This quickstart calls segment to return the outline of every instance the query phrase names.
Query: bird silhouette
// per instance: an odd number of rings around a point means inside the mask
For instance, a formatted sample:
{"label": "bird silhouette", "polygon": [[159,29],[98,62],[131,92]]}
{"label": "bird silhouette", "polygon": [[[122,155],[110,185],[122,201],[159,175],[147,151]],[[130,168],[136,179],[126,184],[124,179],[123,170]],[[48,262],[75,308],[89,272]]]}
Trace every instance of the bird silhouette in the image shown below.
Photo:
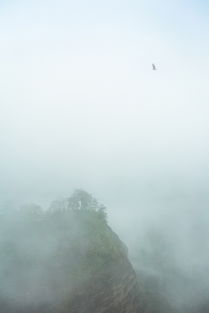
{"label": "bird silhouette", "polygon": [[152,70],[157,70],[157,69],[154,63],[152,63]]}

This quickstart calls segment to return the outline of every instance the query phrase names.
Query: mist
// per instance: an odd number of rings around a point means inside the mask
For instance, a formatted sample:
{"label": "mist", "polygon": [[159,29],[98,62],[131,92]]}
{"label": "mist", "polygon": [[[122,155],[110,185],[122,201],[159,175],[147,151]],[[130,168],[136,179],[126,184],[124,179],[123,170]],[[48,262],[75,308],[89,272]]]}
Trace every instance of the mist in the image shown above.
{"label": "mist", "polygon": [[[58,3],[45,0],[34,4],[23,1],[0,2],[0,66],[0,143],[1,151],[0,160],[1,206],[4,211],[12,207],[17,208],[28,203],[37,203],[48,209],[51,200],[69,196],[75,188],[81,188],[92,193],[107,206],[109,223],[128,247],[131,260],[136,270],[160,276],[162,271],[151,263],[148,267],[140,257],[142,249],[150,251],[150,232],[155,232],[168,242],[170,257],[176,270],[186,280],[180,287],[180,280],[169,282],[165,279],[168,298],[179,310],[191,304],[197,305],[208,300],[209,217],[208,202],[209,165],[208,124],[209,111],[208,78],[209,64],[208,59],[209,45],[207,39],[209,7],[204,2],[184,1],[163,1],[128,1],[107,1],[103,3],[79,1],[75,3],[63,0]],[[154,61],[158,71],[152,71],[151,65]]]}

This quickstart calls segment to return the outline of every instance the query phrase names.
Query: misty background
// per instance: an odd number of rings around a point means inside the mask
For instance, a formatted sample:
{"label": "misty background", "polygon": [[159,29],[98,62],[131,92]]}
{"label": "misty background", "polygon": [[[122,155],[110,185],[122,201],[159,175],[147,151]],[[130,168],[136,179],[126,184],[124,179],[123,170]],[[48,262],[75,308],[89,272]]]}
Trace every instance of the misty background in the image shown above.
{"label": "misty background", "polygon": [[[208,269],[209,219],[208,203],[209,163],[208,127],[209,107],[208,80],[209,62],[208,21],[209,7],[205,1],[134,1],[64,1],[30,1],[0,1],[0,159],[1,209],[20,206],[25,203],[38,203],[47,207],[53,199],[67,196],[76,188],[82,188],[92,193],[107,206],[109,222],[129,248],[133,264],[137,267],[137,252],[147,233],[154,228],[169,240],[172,258],[186,275],[195,277],[195,283],[205,290],[209,280],[205,273]],[[151,63],[156,63],[157,71],[152,71]]]}

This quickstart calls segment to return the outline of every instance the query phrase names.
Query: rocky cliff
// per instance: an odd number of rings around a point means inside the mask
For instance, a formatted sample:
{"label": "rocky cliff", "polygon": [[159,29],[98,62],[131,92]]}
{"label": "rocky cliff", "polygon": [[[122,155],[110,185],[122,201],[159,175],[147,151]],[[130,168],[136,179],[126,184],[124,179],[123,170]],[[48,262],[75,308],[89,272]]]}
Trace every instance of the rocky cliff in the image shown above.
{"label": "rocky cliff", "polygon": [[[143,297],[140,292],[135,273],[128,259],[127,250],[125,246],[107,224],[104,208],[100,207],[93,201],[91,206],[86,200],[86,207],[82,202],[81,195],[77,194],[66,203],[64,208],[56,203],[56,209],[44,212],[34,205],[32,210],[23,210],[1,219],[0,226],[1,237],[0,250],[0,312],[9,313],[108,313],[144,313]],[[76,207],[71,205],[76,203]]]}

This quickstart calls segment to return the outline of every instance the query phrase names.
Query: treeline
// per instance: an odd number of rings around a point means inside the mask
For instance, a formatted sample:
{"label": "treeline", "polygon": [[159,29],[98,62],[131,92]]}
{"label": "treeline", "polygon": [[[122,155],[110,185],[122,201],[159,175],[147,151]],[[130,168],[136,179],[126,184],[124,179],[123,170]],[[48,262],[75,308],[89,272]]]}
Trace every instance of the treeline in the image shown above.
{"label": "treeline", "polygon": [[85,214],[85,212],[89,214],[93,214],[101,219],[101,220],[106,221],[107,217],[106,210],[105,206],[101,203],[89,193],[81,189],[76,189],[70,197],[59,199],[52,202],[47,210],[44,210],[40,205],[34,204],[29,204],[25,205],[20,208],[19,213],[37,216],[46,214],[45,215],[65,213],[71,213],[73,212],[77,214]]}

